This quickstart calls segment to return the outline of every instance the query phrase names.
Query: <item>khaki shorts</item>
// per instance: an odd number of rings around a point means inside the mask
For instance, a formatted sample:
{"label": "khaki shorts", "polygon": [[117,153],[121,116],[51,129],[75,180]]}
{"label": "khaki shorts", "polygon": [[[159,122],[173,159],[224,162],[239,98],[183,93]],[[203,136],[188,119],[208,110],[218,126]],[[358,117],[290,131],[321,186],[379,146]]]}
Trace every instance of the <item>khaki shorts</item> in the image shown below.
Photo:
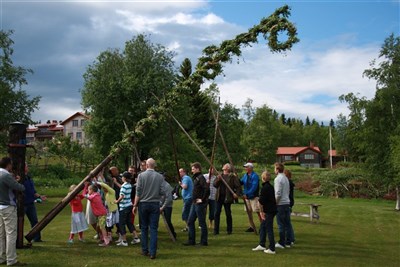
{"label": "khaki shorts", "polygon": [[[256,213],[260,212],[259,203],[259,198],[257,197],[253,197],[255,198],[248,200],[250,199],[246,199],[247,204],[248,202],[248,207],[249,207],[251,212],[255,212]],[[245,212],[246,211],[246,207],[244,207]]]}

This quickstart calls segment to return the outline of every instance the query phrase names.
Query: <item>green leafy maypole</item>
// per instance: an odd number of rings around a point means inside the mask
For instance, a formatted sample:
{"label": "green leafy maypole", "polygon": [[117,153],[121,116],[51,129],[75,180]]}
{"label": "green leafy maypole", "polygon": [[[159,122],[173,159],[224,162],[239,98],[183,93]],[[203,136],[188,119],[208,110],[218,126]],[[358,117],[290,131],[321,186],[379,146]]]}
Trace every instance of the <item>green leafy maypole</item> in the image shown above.
{"label": "green leafy maypole", "polygon": [[[143,129],[149,127],[154,127],[158,125],[158,121],[163,120],[168,116],[168,112],[174,107],[178,105],[178,102],[182,95],[194,86],[203,84],[205,80],[211,80],[222,74],[223,68],[223,63],[231,62],[233,57],[239,57],[242,53],[242,48],[258,42],[258,36],[262,34],[267,43],[271,52],[282,52],[291,49],[293,45],[299,41],[297,37],[297,30],[294,24],[287,19],[290,15],[290,7],[286,5],[277,10],[267,18],[263,18],[259,24],[249,29],[248,32],[239,34],[233,39],[223,41],[219,46],[211,45],[207,47],[203,50],[203,54],[198,60],[195,71],[186,79],[179,81],[173,89],[165,94],[164,98],[160,100],[159,105],[151,107],[147,112],[148,116],[140,121],[138,123],[133,131],[127,134],[127,138],[113,146],[111,153],[119,151],[118,147],[124,146],[126,142],[131,142],[132,138],[141,138],[144,136]],[[287,39],[281,43],[278,38],[281,33],[287,33]]]}

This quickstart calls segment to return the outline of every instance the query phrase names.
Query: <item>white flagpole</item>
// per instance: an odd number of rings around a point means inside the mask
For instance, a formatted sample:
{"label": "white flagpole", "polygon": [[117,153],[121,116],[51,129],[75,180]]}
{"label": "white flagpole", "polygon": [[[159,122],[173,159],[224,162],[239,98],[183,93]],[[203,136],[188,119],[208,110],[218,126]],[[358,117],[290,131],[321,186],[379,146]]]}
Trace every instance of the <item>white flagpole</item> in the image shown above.
{"label": "white flagpole", "polygon": [[330,148],[330,165],[331,169],[333,168],[332,155],[332,140],[331,125],[329,128],[329,132]]}

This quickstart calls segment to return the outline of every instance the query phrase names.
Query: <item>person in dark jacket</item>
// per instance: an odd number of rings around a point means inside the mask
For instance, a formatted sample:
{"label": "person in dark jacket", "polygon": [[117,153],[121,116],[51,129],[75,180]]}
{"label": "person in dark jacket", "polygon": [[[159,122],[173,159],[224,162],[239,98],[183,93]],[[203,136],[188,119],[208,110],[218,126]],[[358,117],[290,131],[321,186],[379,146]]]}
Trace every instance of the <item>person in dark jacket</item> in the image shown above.
{"label": "person in dark jacket", "polygon": [[[27,164],[25,164],[25,178],[24,183],[23,183],[25,187],[24,198],[24,211],[30,222],[31,227],[33,228],[38,222],[37,213],[35,205],[35,201],[39,203],[45,200],[46,200],[46,196],[38,194],[35,188],[33,179],[32,178],[29,173],[29,169]],[[35,236],[32,241],[35,242],[42,242],[41,238],[41,234],[39,231]]]}
{"label": "person in dark jacket", "polygon": [[[214,181],[214,185],[217,189],[215,200],[216,200],[215,222],[214,229],[214,235],[219,235],[220,216],[223,206],[225,211],[227,228],[227,234],[232,234],[232,223],[231,204],[233,203],[234,199],[238,199],[238,197],[241,193],[241,187],[240,182],[237,176],[232,173],[232,169],[231,165],[227,163],[223,167],[223,175],[216,177],[218,178]],[[229,191],[222,179],[228,184],[235,193],[234,195]]]}
{"label": "person in dark jacket", "polygon": [[[284,172],[285,176],[288,178],[289,182],[290,190],[289,190],[290,208],[290,212],[292,212],[292,209],[294,205],[294,189],[295,185],[293,181],[292,180],[292,175],[290,170],[285,169]],[[290,219],[290,221],[289,230],[291,234],[290,237],[292,238],[290,238],[291,240],[288,239],[289,237],[287,237],[286,244],[294,245],[295,239],[294,231],[293,226]]]}
{"label": "person in dark jacket", "polygon": [[208,229],[206,223],[206,211],[207,203],[209,195],[209,189],[206,180],[201,172],[201,164],[197,162],[192,164],[191,168],[193,175],[193,183],[192,204],[189,215],[188,222],[188,229],[189,227],[188,236],[188,241],[183,245],[189,246],[196,245],[195,231],[195,222],[198,217],[199,220],[199,224],[201,228],[201,236],[200,245],[204,246],[208,246]]}
{"label": "person in dark jacket", "polygon": [[[274,187],[270,184],[271,176],[270,172],[264,171],[262,174],[262,182],[263,182],[259,197],[260,215],[262,220],[260,225],[259,236],[259,245],[251,250],[256,251],[263,251],[268,254],[275,254],[275,243],[273,229],[273,222],[277,211]],[[266,237],[268,234],[269,244],[268,250],[266,248]]]}

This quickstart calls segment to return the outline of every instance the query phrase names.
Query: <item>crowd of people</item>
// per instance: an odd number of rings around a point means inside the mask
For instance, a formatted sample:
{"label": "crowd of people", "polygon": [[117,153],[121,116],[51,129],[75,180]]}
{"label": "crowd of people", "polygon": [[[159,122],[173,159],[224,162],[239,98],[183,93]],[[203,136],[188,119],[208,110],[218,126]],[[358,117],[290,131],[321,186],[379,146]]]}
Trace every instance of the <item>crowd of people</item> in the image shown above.
{"label": "crowd of people", "polygon": [[[76,233],[80,242],[85,242],[83,233],[91,225],[95,231],[99,246],[108,247],[113,241],[118,246],[128,246],[127,231],[132,235],[131,244],[141,244],[141,254],[152,259],[156,259],[159,219],[161,214],[172,236],[176,241],[177,234],[172,223],[172,214],[173,200],[178,199],[180,189],[183,203],[182,220],[185,225],[181,232],[187,232],[187,241],[182,244],[188,246],[208,246],[209,229],[215,235],[219,235],[222,209],[224,208],[226,220],[226,232],[229,236],[233,231],[233,222],[231,205],[242,198],[249,216],[250,227],[245,232],[255,232],[252,213],[256,213],[260,224],[259,233],[259,244],[252,251],[262,251],[268,254],[276,254],[276,248],[285,249],[294,245],[295,237],[290,218],[291,209],[294,204],[293,191],[294,187],[289,170],[284,170],[283,164],[275,162],[274,169],[275,174],[274,187],[270,183],[272,176],[270,172],[264,171],[261,176],[262,185],[260,189],[260,180],[251,162],[244,164],[245,174],[239,179],[231,163],[224,164],[221,173],[213,167],[209,168],[207,173],[203,174],[201,164],[197,162],[191,164],[191,178],[184,167],[179,169],[180,179],[176,188],[172,188],[163,175],[156,171],[156,161],[150,158],[140,163],[140,170],[133,165],[121,174],[115,165],[108,169],[108,177],[105,176],[105,168],[89,182],[85,183],[84,190],[70,201],[71,211],[71,230],[67,243],[73,244]],[[26,166],[26,178],[23,184],[18,183],[18,178],[11,174],[12,163],[10,158],[2,158],[0,164],[0,264],[15,266],[26,265],[16,260],[16,203],[14,191],[25,191],[25,211],[32,227],[38,222],[34,201],[47,199],[36,192],[33,181],[30,177]],[[279,241],[275,242],[273,227],[275,216],[278,225]],[[200,243],[196,243],[196,220],[200,229]],[[141,234],[140,238],[135,226],[135,219],[139,214],[138,223]],[[33,238],[33,242],[41,242],[40,232]],[[82,202],[84,198],[88,199],[85,214]],[[113,228],[118,236],[117,240],[113,240]],[[71,185],[71,193],[77,185]],[[268,236],[269,244],[265,243]]]}

